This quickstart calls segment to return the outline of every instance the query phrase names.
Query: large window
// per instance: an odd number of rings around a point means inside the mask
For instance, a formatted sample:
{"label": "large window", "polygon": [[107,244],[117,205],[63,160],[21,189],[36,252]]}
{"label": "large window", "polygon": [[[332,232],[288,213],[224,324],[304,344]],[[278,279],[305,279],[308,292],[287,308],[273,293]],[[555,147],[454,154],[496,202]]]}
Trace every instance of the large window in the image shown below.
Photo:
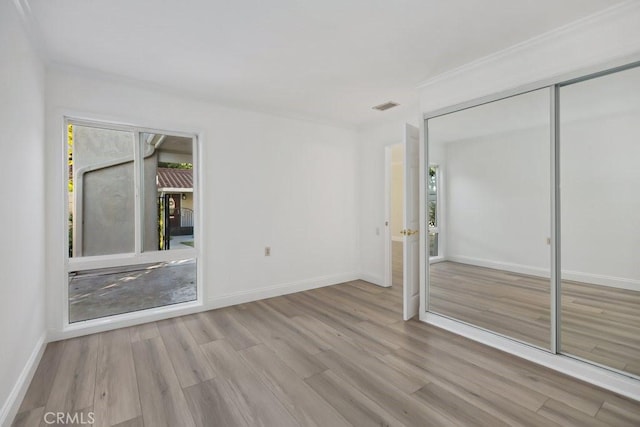
{"label": "large window", "polygon": [[176,133],[159,132],[129,127],[67,120],[68,188],[69,323],[194,300],[197,296],[196,283],[197,217],[195,137]]}

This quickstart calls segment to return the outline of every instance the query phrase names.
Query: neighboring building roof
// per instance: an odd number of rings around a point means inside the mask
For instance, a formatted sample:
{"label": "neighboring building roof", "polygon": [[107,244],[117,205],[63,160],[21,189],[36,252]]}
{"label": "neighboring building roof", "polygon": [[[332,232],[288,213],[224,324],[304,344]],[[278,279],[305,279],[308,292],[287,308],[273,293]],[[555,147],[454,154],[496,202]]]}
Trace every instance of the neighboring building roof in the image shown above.
{"label": "neighboring building roof", "polygon": [[186,189],[193,190],[193,170],[189,169],[163,168],[157,168],[158,188],[165,188]]}

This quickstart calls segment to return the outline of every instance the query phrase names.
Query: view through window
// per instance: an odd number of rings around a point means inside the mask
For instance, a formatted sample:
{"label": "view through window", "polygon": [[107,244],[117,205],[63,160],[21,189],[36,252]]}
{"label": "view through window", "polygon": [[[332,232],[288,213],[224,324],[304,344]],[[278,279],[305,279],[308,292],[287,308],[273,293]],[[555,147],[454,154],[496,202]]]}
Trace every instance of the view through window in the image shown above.
{"label": "view through window", "polygon": [[195,300],[197,296],[196,285],[195,193],[194,138],[146,131],[130,128],[69,122],[67,127],[69,216],[68,221],[69,287],[69,322],[74,322]]}

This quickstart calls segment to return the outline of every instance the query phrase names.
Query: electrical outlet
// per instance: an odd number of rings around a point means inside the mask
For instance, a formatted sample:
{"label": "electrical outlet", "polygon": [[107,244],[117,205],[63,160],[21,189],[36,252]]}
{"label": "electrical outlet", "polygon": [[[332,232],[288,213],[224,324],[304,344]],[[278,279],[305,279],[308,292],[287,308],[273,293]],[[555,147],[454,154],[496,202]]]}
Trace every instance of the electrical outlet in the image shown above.
{"label": "electrical outlet", "polygon": [[265,256],[270,256],[271,254],[271,249],[268,245],[266,248],[265,246],[265,250],[264,252]]}

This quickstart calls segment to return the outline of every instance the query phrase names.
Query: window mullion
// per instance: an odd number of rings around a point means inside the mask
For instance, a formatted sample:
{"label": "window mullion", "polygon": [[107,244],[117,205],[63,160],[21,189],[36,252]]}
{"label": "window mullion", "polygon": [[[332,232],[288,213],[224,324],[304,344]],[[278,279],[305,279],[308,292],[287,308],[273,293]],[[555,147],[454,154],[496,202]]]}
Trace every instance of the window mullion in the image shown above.
{"label": "window mullion", "polygon": [[135,252],[136,256],[140,256],[142,252],[142,237],[143,229],[142,224],[143,198],[141,192],[141,188],[144,159],[143,159],[140,141],[140,133],[137,128],[133,130],[134,136],[134,190],[135,206],[134,210],[135,248]]}

